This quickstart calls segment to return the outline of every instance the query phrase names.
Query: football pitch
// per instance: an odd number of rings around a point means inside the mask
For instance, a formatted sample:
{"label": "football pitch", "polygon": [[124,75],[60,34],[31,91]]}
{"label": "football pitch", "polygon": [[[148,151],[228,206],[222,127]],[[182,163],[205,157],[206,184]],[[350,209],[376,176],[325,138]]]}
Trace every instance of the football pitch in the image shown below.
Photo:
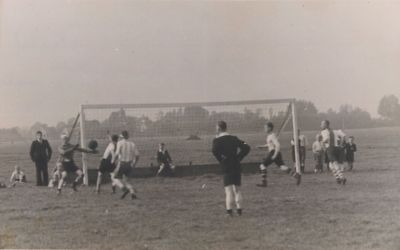
{"label": "football pitch", "polygon": [[[242,190],[244,198],[244,216],[229,218],[224,215],[224,195],[221,176],[210,174],[197,177],[169,178],[136,178],[131,181],[138,192],[139,200],[119,200],[120,192],[112,196],[109,184],[102,186],[102,194],[96,195],[93,186],[80,188],[75,194],[71,188],[64,188],[62,196],[57,196],[56,189],[34,186],[34,167],[28,156],[30,142],[0,145],[1,154],[0,165],[0,181],[7,181],[15,164],[19,164],[27,174],[29,183],[14,188],[0,189],[0,248],[93,249],[267,249],[275,250],[352,249],[366,250],[373,249],[400,250],[400,153],[400,128],[380,128],[364,130],[350,130],[345,132],[355,136],[358,149],[354,172],[344,172],[349,182],[344,186],[337,185],[331,173],[312,174],[313,164],[310,150],[307,158],[306,173],[300,186],[294,185],[294,179],[280,172],[274,166],[269,169],[269,186],[265,189],[254,186],[261,180],[257,174],[244,175]],[[199,142],[187,142],[183,148],[168,148],[174,158],[184,158],[183,162],[213,161],[209,151],[194,150],[190,145],[208,143],[209,138]],[[264,135],[240,136],[254,148],[248,160],[258,160],[264,153],[255,149],[255,145],[264,143]],[[291,162],[287,145],[284,154],[286,162]],[[315,133],[306,133],[311,145]],[[159,141],[154,139],[152,147]],[[142,162],[148,162],[150,158],[145,158]],[[289,140],[283,138],[286,146]],[[140,139],[136,142],[140,148]],[[53,143],[54,152],[57,145]]]}

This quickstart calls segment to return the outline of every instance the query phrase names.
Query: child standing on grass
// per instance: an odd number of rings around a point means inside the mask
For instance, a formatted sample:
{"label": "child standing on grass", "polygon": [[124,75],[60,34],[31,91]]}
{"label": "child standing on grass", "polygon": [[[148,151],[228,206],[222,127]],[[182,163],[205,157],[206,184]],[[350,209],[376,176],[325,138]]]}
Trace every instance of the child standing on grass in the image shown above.
{"label": "child standing on grass", "polygon": [[316,140],[313,144],[312,147],[313,155],[314,153],[315,167],[314,172],[317,173],[321,173],[323,172],[324,154],[325,156],[324,146],[322,141],[322,137],[319,133],[318,135],[317,133]]}
{"label": "child standing on grass", "polygon": [[354,153],[357,152],[357,147],[355,143],[354,142],[354,138],[353,136],[349,136],[348,141],[345,146],[346,157],[346,161],[347,161],[349,167],[349,171],[352,171],[353,167],[354,159]]}
{"label": "child standing on grass", "polygon": [[25,183],[26,181],[26,177],[24,173],[20,168],[18,165],[16,165],[12,174],[10,178],[10,183],[11,187],[15,187],[17,183]]}

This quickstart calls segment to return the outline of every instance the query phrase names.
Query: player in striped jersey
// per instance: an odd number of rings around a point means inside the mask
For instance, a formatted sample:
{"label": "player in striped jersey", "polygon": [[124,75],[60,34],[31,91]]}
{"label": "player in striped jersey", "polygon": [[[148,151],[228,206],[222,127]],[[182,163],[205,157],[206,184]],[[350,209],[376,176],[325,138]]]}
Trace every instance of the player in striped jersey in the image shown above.
{"label": "player in striped jersey", "polygon": [[116,151],[118,139],[118,135],[112,135],[110,138],[110,142],[105,150],[105,151],[101,160],[98,172],[98,175],[96,189],[96,193],[100,193],[100,188],[102,180],[102,176],[105,174],[110,174],[112,185],[112,190],[114,194],[115,192],[115,187],[116,189],[114,178],[114,171],[116,167],[115,165],[116,155]]}
{"label": "player in striped jersey", "polygon": [[117,187],[121,188],[124,192],[120,199],[125,199],[127,194],[131,193],[131,199],[136,199],[137,198],[135,190],[132,186],[128,181],[128,179],[132,169],[136,166],[139,160],[139,152],[136,146],[133,142],[128,140],[129,139],[129,135],[128,131],[122,131],[121,136],[121,140],[117,144],[116,157],[118,157],[118,164],[116,170],[115,168],[114,182]]}
{"label": "player in striped jersey", "polygon": [[340,146],[345,139],[345,134],[340,130],[332,130],[330,127],[330,123],[327,119],[321,122],[321,131],[322,141],[326,149],[326,154],[329,163],[329,167],[334,175],[338,184],[346,184],[347,179],[345,178],[342,170],[341,169],[340,162],[341,154],[342,154]]}

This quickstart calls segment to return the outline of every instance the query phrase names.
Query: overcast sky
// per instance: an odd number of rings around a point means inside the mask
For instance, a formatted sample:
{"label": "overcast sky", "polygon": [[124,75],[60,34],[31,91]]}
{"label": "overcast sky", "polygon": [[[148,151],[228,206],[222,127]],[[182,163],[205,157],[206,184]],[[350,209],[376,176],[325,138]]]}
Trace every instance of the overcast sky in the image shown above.
{"label": "overcast sky", "polygon": [[327,1],[305,2],[300,1],[250,2],[165,2],[50,0],[2,0],[0,7],[0,127],[28,126],[38,120],[54,126],[56,122],[75,116],[81,103],[125,103],[238,100],[293,97],[313,101],[322,112],[330,107],[336,108],[341,104],[346,103],[361,107],[375,115],[379,99],[386,94],[400,94],[400,1]]}

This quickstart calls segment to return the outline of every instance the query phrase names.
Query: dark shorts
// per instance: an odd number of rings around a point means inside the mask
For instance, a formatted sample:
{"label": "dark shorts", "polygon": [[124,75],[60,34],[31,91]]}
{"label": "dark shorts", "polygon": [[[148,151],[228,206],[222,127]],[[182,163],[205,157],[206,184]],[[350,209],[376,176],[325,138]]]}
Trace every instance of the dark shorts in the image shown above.
{"label": "dark shorts", "polygon": [[335,147],[337,158],[337,160],[339,164],[343,164],[345,160],[346,156],[345,153],[345,149],[342,147]]}
{"label": "dark shorts", "polygon": [[119,162],[120,166],[118,171],[115,176],[116,179],[122,179],[124,175],[128,177],[132,170],[131,164],[133,163],[131,162]]}
{"label": "dark shorts", "polygon": [[239,172],[235,172],[237,173],[230,173],[224,174],[224,186],[234,185],[239,186],[241,186],[241,173]]}
{"label": "dark shorts", "polygon": [[115,169],[116,168],[115,164],[111,163],[111,160],[109,159],[102,159],[100,163],[99,170],[100,173],[104,174],[108,173],[112,173]]}
{"label": "dark shorts", "polygon": [[13,181],[20,182],[24,182],[25,184],[26,180],[26,177],[24,177],[26,176],[22,177],[22,179],[18,178],[17,178]]}
{"label": "dark shorts", "polygon": [[330,146],[326,149],[326,158],[327,162],[336,162],[337,160],[337,156],[335,148],[336,147]]}
{"label": "dark shorts", "polygon": [[279,167],[283,165],[285,165],[284,161],[283,161],[281,152],[280,151],[275,159],[272,159],[272,158],[275,153],[275,151],[273,150],[271,151],[270,151],[268,155],[263,161],[263,165],[267,167],[273,163],[274,163]]}
{"label": "dark shorts", "polygon": [[73,161],[69,161],[71,162],[62,162],[62,171],[66,171],[68,173],[74,173],[80,169]]}

